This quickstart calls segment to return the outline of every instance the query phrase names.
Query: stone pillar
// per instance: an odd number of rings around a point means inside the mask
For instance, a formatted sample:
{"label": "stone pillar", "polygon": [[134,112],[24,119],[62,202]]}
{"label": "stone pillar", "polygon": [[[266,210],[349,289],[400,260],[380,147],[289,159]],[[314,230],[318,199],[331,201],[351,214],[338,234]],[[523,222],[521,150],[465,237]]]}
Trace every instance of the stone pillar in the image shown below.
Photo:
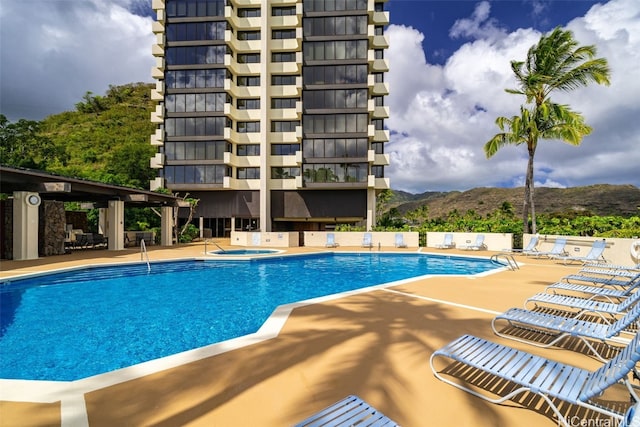
{"label": "stone pillar", "polygon": [[109,249],[110,250],[120,250],[124,249],[124,202],[119,200],[112,200],[108,202],[108,206],[106,225]]}
{"label": "stone pillar", "polygon": [[66,235],[66,220],[64,207],[64,203],[59,201],[44,201],[40,207],[40,213],[42,217],[39,220],[39,255],[43,256],[60,255],[65,253],[65,248],[64,244]]}
{"label": "stone pillar", "polygon": [[161,208],[161,246],[172,246],[173,242],[173,232],[174,220],[173,216],[174,208],[165,206]]}
{"label": "stone pillar", "polygon": [[38,240],[39,218],[39,207],[41,203],[41,199],[38,193],[20,191],[12,193],[14,197],[13,204],[13,260],[29,260],[38,258]]}

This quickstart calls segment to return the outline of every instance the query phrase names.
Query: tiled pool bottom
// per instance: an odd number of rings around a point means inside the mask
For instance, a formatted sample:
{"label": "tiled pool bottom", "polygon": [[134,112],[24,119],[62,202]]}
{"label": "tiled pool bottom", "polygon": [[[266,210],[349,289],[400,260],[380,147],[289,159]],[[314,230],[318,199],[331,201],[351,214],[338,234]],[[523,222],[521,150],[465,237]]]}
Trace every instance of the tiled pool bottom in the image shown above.
{"label": "tiled pool bottom", "polygon": [[[13,282],[3,285],[0,354],[4,362],[0,376],[6,378],[70,381],[242,336],[256,332],[277,306],[380,284],[431,274],[473,274],[497,268],[486,260],[419,254],[375,253],[340,253],[308,256],[280,257],[250,261],[196,261],[153,264],[149,275],[145,265],[131,265],[124,267],[101,267]],[[31,337],[38,337],[37,344]]]}

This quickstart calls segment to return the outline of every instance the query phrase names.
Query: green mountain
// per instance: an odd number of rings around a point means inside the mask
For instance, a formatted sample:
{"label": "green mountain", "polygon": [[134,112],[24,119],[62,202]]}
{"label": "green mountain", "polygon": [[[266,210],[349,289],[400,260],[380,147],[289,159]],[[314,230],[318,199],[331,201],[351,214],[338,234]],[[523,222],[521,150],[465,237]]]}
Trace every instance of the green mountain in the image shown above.
{"label": "green mountain", "polygon": [[150,180],[156,176],[156,172],[149,167],[149,161],[157,149],[149,144],[149,136],[155,131],[155,127],[150,121],[150,113],[154,107],[150,97],[151,84],[133,83],[120,86],[110,86],[105,96],[97,96],[88,91],[81,102],[76,103],[76,110],[49,116],[40,122],[25,120],[10,123],[0,114],[0,155],[3,164],[38,169],[62,175],[94,180],[107,183],[148,189]]}
{"label": "green mountain", "polygon": [[[536,188],[534,194],[537,213],[556,214],[576,213],[603,216],[615,215],[627,217],[640,214],[640,189],[632,185],[615,185],[601,184],[597,185],[567,188]],[[510,203],[518,217],[522,214],[522,205],[524,198],[524,187],[518,188],[477,188],[462,192],[457,191],[449,192],[429,192],[417,195],[394,191],[389,204],[389,209],[394,207],[402,214],[427,205],[429,217],[433,218],[442,217],[453,210],[463,213],[472,210],[483,216],[500,208],[504,202]]]}

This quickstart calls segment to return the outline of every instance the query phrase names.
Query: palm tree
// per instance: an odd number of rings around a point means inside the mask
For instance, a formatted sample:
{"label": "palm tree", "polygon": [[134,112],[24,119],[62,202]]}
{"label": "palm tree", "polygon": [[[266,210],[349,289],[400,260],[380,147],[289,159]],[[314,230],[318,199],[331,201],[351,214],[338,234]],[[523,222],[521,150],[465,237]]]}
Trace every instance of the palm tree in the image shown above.
{"label": "palm tree", "polygon": [[[502,131],[485,144],[485,154],[490,158],[503,146],[509,144],[515,145],[526,144],[529,156],[525,184],[525,198],[523,206],[524,232],[536,233],[535,208],[533,198],[534,186],[533,163],[538,139],[559,139],[573,145],[579,145],[583,137],[591,132],[580,113],[574,112],[567,106],[551,102],[550,95],[554,90],[569,91],[585,86],[592,82],[609,85],[610,72],[606,58],[594,58],[596,54],[595,46],[578,46],[571,31],[565,31],[558,27],[549,34],[541,37],[538,43],[529,49],[526,61],[512,61],[511,65],[520,89],[505,89],[509,93],[523,95],[531,108],[521,107],[520,115],[511,118],[499,117],[495,122]],[[528,222],[529,212],[531,212],[531,230]]]}
{"label": "palm tree", "polygon": [[[536,224],[535,207],[533,199],[534,167],[534,158],[538,139],[559,139],[572,145],[579,145],[583,137],[591,133],[591,128],[585,123],[582,115],[569,109],[568,106],[546,102],[536,109],[530,110],[521,105],[520,115],[509,118],[505,117],[498,117],[495,122],[502,132],[497,134],[485,144],[484,149],[487,158],[491,157],[501,148],[506,145],[526,145],[528,152],[528,161],[525,184],[525,195],[523,205],[523,233],[536,233]],[[531,229],[529,225],[529,213],[531,217]]]}

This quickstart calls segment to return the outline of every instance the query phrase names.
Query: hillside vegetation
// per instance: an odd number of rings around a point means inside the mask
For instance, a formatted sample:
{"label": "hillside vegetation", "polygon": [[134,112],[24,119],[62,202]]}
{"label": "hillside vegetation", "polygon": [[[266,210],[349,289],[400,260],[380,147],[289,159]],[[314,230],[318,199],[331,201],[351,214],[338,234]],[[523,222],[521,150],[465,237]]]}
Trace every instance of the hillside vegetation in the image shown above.
{"label": "hillside vegetation", "polygon": [[25,120],[9,123],[4,116],[0,116],[0,155],[3,164],[38,169],[62,175],[88,179],[107,183],[148,189],[150,180],[156,176],[156,172],[149,167],[149,160],[157,150],[149,142],[149,138],[156,128],[150,121],[150,113],[153,107],[150,97],[151,84],[134,83],[120,86],[111,86],[103,97],[87,92],[81,101],[76,104],[76,110],[49,116],[40,122]]}
{"label": "hillside vegetation", "polygon": [[[632,185],[615,185],[602,184],[588,186],[568,188],[536,188],[534,195],[537,212],[541,214],[565,214],[571,212],[578,214],[587,215],[609,216],[614,215],[626,217],[639,214],[640,204],[640,189]],[[401,215],[425,206],[431,218],[444,217],[453,210],[463,213],[473,211],[481,216],[485,216],[500,208],[506,201],[512,206],[517,217],[521,217],[524,194],[524,187],[518,188],[477,188],[462,192],[430,192],[414,195],[405,192],[395,191],[388,204],[388,208],[396,208]]]}

